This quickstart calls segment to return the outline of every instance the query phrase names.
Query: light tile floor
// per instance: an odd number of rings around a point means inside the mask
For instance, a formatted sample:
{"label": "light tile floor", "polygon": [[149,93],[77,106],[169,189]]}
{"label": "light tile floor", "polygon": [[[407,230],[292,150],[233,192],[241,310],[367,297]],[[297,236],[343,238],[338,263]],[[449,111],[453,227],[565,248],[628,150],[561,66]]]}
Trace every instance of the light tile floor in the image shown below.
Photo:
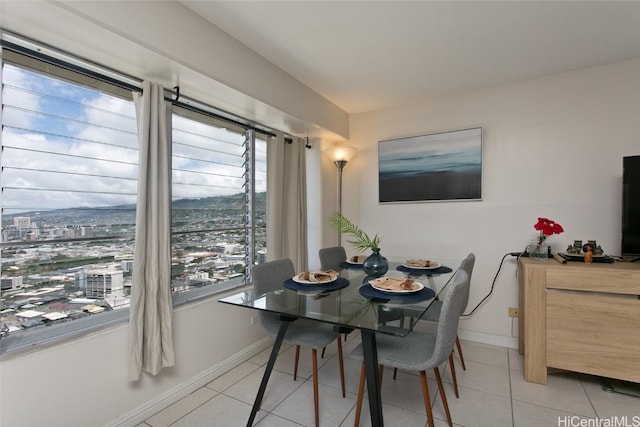
{"label": "light tile floor", "polygon": [[[523,358],[515,350],[463,340],[462,345],[467,369],[463,371],[456,354],[455,359],[461,398],[455,399],[449,367],[443,367],[443,379],[454,425],[470,427],[500,427],[504,426],[527,427],[562,427],[602,425],[640,426],[640,398],[604,391],[597,377],[561,371],[550,373],[547,386],[526,382],[523,376]],[[268,349],[149,418],[137,427],[164,427],[245,426],[269,353]],[[257,415],[255,425],[259,427],[313,426],[313,399],[310,350],[301,350],[298,381],[292,381],[294,347],[283,346],[270,379],[261,411]],[[336,344],[328,347],[324,358],[319,360],[320,425],[326,427],[353,426],[360,362],[348,358],[349,351],[360,342],[359,334],[352,332],[345,346],[346,399],[341,397],[336,351]],[[386,426],[426,427],[426,416],[417,372],[399,372],[394,382],[391,370],[385,370],[382,387],[383,409]],[[428,375],[436,427],[447,426],[446,419],[432,370]],[[365,399],[360,426],[370,426],[368,407]],[[604,420],[597,425],[596,417]]]}

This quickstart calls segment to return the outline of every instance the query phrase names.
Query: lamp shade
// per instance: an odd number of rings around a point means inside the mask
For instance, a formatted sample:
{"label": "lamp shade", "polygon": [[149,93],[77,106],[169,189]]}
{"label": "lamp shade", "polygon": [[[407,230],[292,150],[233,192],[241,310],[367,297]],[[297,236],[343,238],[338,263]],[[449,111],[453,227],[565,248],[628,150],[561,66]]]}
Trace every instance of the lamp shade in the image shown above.
{"label": "lamp shade", "polygon": [[333,146],[323,150],[323,154],[325,155],[333,161],[344,161],[348,162],[354,157],[358,150],[354,147],[344,146]]}

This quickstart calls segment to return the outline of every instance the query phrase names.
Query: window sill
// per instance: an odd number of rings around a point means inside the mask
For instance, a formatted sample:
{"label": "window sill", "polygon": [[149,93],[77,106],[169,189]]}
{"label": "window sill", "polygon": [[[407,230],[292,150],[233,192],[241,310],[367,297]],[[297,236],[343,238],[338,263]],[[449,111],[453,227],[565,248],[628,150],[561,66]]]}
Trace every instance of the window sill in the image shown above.
{"label": "window sill", "polygon": [[[0,340],[0,362],[28,353],[83,337],[89,334],[112,328],[121,327],[129,323],[129,309],[120,309],[105,313],[101,313],[96,315],[63,323],[46,326],[7,335]],[[244,278],[236,278],[228,281],[218,286],[212,286],[191,290],[187,292],[181,292],[173,294],[173,308],[180,307],[222,294],[229,291],[238,289],[245,285]]]}

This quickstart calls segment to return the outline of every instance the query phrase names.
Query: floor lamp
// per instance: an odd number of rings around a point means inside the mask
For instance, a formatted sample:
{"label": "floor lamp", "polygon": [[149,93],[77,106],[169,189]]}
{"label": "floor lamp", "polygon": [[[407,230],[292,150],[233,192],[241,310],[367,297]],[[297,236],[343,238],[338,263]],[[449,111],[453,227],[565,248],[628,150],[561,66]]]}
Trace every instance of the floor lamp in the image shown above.
{"label": "floor lamp", "polygon": [[[342,172],[344,167],[355,155],[357,151],[356,147],[340,146],[333,146],[323,150],[323,154],[333,161],[338,170],[338,182],[337,186],[338,200],[338,214],[342,215]],[[341,246],[341,232],[338,230],[338,246]]]}

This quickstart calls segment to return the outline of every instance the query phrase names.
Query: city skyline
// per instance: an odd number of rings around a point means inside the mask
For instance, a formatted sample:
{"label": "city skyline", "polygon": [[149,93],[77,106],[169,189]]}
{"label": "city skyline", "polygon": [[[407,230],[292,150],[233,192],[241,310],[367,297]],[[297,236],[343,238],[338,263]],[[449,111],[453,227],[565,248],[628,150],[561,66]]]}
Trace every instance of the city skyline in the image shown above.
{"label": "city skyline", "polygon": [[[26,240],[19,230],[38,228],[45,236],[49,227],[60,227],[60,222],[71,228],[88,225],[74,221],[72,209],[64,209],[50,212],[55,221],[47,226],[45,220],[39,225],[31,217],[15,215],[3,216],[3,238],[2,291],[0,302],[3,323],[11,333],[68,321],[127,307],[132,280],[134,244],[134,223],[122,224],[107,217],[118,214],[117,210],[95,208],[92,213],[104,216],[92,233],[103,235],[101,239],[92,240],[90,235],[85,238]],[[223,282],[245,275],[245,230],[241,223],[243,216],[239,207],[229,203],[229,196],[219,196],[197,200],[181,200],[189,207],[180,211],[184,220],[193,214],[199,222],[205,217],[226,224],[220,231],[210,230],[203,232],[178,232],[172,240],[172,291],[179,292]],[[265,192],[257,196],[259,223],[265,224]],[[125,227],[115,235],[106,234],[103,230],[115,224]],[[265,251],[266,235],[260,232],[258,250]],[[14,226],[16,234],[7,242],[6,237]],[[196,209],[201,204],[211,209]],[[237,194],[236,199],[243,200],[243,194]],[[215,205],[223,206],[226,211],[222,212]],[[12,218],[19,218],[15,227]],[[62,211],[67,217],[61,219]],[[119,283],[115,288],[111,283]]]}

